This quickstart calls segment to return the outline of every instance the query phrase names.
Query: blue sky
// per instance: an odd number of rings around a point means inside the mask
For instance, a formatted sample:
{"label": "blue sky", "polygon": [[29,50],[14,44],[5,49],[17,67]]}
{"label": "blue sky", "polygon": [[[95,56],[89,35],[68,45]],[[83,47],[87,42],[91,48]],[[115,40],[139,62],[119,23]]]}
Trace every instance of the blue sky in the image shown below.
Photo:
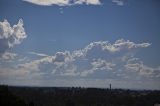
{"label": "blue sky", "polygon": [[74,86],[97,87],[108,87],[111,82],[115,88],[148,89],[160,89],[160,64],[159,57],[160,51],[159,47],[160,31],[160,4],[159,0],[82,0],[57,0],[46,0],[45,2],[37,0],[1,0],[0,3],[0,83],[4,84],[15,85],[44,86]]}

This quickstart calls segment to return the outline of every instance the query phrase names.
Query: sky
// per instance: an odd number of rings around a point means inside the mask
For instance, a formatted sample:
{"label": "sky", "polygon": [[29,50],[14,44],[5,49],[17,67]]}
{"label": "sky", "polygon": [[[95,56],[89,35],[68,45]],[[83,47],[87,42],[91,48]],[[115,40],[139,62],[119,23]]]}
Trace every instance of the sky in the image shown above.
{"label": "sky", "polygon": [[160,0],[0,0],[0,84],[27,86],[37,86],[78,87],[89,87],[108,88],[110,83],[112,84],[113,88],[138,89],[156,89],[160,90],[160,41]]}

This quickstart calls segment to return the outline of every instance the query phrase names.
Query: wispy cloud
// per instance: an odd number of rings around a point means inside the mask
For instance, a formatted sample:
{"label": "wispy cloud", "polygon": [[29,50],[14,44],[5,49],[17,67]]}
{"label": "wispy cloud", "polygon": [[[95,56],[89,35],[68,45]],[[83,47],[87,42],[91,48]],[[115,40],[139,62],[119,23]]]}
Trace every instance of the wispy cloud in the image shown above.
{"label": "wispy cloud", "polygon": [[122,6],[124,5],[124,0],[113,0],[111,1],[117,5]]}
{"label": "wispy cloud", "polygon": [[24,1],[38,5],[47,6],[56,5],[61,6],[65,6],[78,5],[82,4],[91,5],[100,5],[101,4],[100,0],[22,0]]}
{"label": "wispy cloud", "polygon": [[47,55],[42,53],[32,52],[27,52],[30,54],[39,56],[44,57],[49,56]]}

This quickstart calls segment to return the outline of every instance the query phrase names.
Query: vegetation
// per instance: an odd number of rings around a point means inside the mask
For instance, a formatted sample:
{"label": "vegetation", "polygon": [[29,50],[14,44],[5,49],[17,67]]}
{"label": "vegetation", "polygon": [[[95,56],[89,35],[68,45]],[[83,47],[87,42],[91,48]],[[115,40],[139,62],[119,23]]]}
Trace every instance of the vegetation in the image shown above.
{"label": "vegetation", "polygon": [[7,86],[0,86],[0,106],[26,106],[26,104],[24,100],[23,100],[19,97],[14,95],[9,91]]}
{"label": "vegetation", "polygon": [[110,90],[110,89],[87,88],[78,88],[56,87],[22,87],[4,86],[0,86],[0,106],[50,106],[154,106],[154,104],[160,104],[160,91],[143,90],[132,90],[114,89]]}

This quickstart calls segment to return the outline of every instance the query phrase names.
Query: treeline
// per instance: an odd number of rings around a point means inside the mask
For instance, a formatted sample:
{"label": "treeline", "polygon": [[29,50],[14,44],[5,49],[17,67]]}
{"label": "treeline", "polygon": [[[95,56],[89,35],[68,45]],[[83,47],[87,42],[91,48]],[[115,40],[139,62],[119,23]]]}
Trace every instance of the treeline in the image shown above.
{"label": "treeline", "polygon": [[8,88],[8,86],[0,86],[0,106],[26,106],[26,104],[24,100],[10,92]]}
{"label": "treeline", "polygon": [[22,87],[0,86],[0,106],[11,106],[12,105],[6,105],[5,103],[9,103],[13,105],[12,106],[154,106],[156,104],[160,104],[160,91],[153,91],[145,90],[141,91],[135,90],[112,89],[113,90],[107,89],[87,88],[78,88],[71,87],[73,88],[59,87],[61,88],[55,87]]}

